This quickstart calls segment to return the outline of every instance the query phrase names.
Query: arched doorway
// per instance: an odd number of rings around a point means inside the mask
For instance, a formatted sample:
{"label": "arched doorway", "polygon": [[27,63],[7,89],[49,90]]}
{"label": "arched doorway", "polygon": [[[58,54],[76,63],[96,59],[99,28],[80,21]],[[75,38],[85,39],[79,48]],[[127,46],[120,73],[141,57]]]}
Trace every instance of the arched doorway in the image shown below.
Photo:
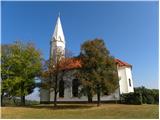
{"label": "arched doorway", "polygon": [[59,97],[64,97],[64,81],[62,80],[60,80],[59,85]]}
{"label": "arched doorway", "polygon": [[78,97],[78,93],[79,81],[78,79],[73,79],[72,82],[72,96],[74,97]]}

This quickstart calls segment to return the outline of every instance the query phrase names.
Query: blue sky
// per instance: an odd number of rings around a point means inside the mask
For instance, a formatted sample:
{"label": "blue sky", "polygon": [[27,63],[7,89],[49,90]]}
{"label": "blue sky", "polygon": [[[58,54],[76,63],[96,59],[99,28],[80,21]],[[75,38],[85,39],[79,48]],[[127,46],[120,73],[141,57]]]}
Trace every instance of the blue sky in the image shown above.
{"label": "blue sky", "polygon": [[25,42],[31,41],[31,42],[35,43],[36,47],[40,49],[44,57],[48,60],[49,54],[49,44],[55,25],[59,11],[61,14],[61,20],[66,40],[66,44],[68,49],[72,51],[74,55],[78,55],[80,50],[80,45],[86,40],[90,40],[96,38],[102,38],[105,42],[107,47],[110,51],[113,56],[129,63],[133,65],[133,78],[135,87],[140,86],[145,86],[149,88],[158,88],[158,2],[131,2],[126,2],[2,2],[2,20],[2,27],[1,40],[2,44],[7,43],[12,43],[16,40],[21,40]]}

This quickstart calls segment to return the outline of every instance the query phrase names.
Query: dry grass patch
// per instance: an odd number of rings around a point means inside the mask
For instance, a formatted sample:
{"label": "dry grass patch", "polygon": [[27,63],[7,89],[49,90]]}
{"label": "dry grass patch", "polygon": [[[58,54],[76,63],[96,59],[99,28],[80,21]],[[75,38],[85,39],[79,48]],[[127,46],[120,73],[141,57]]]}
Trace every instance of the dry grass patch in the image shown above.
{"label": "dry grass patch", "polygon": [[57,107],[58,108],[53,108],[53,105],[51,104],[49,105],[39,105],[35,106],[19,107],[3,107],[2,110],[2,118],[37,118],[41,119],[46,118],[44,119],[50,118],[54,119],[62,118],[60,119],[66,118],[71,119],[81,119],[81,118],[86,119],[93,118],[91,119],[112,118],[129,118],[135,118],[133,119],[140,118],[149,118],[158,119],[159,112],[158,105],[133,105],[113,104],[103,104],[99,107],[95,107],[97,106],[94,104],[62,104]]}

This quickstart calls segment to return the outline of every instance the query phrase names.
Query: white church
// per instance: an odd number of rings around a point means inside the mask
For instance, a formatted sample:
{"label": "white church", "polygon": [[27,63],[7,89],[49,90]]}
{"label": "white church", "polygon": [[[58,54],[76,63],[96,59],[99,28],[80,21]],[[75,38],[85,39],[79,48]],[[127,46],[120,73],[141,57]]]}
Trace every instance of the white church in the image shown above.
{"label": "white church", "polygon": [[[80,86],[78,86],[75,84],[78,79],[75,75],[74,77],[74,73],[76,70],[76,68],[80,67],[80,65],[79,61],[73,60],[74,65],[68,65],[69,69],[70,69],[68,73],[69,74],[69,78],[66,76],[64,79],[64,81],[60,81],[59,85],[64,85],[63,86],[63,87],[61,86],[61,90],[59,91],[57,101],[67,101],[71,102],[78,101],[78,102],[87,101],[87,96],[83,96],[79,97],[78,95],[80,88]],[[101,101],[108,101],[119,100],[120,98],[120,94],[134,92],[133,82],[132,75],[132,65],[129,64],[118,59],[115,59],[116,65],[117,63],[117,68],[119,79],[119,88],[115,90],[115,92],[109,95],[105,95],[101,97]],[[52,58],[54,62],[55,61],[57,49],[58,47],[65,55],[65,38],[62,27],[61,23],[60,16],[58,16],[54,31],[52,38],[50,42],[50,58]],[[46,89],[42,88],[40,90],[40,102],[42,103],[46,103],[53,102],[54,100],[54,93]],[[69,87],[65,87],[65,80],[71,81],[68,83],[70,84]],[[92,101],[96,101],[98,97],[94,96]],[[42,80],[42,83],[46,81],[44,80]],[[74,92],[72,91],[74,88]]]}

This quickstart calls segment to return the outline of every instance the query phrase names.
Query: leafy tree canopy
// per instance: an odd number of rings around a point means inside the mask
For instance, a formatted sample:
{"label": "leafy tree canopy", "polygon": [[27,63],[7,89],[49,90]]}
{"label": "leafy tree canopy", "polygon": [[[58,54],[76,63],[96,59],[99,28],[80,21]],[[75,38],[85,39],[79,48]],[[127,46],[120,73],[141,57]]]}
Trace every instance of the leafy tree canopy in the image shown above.
{"label": "leafy tree canopy", "polygon": [[80,57],[82,62],[82,67],[80,71],[80,75],[82,84],[85,92],[91,97],[92,97],[94,93],[101,94],[106,93],[110,94],[109,93],[115,92],[114,91],[118,86],[118,77],[116,65],[114,61],[114,59],[110,54],[109,50],[107,49],[103,40],[99,39],[94,39],[96,40],[87,41],[82,44],[81,49]]}
{"label": "leafy tree canopy", "polygon": [[2,85],[2,92],[9,96],[25,96],[33,92],[34,86],[35,88],[35,83],[34,78],[40,74],[41,70],[42,61],[42,57],[40,51],[36,49],[34,45],[31,43],[24,44],[24,43],[18,41],[13,44],[6,45],[2,45],[1,66]]}

